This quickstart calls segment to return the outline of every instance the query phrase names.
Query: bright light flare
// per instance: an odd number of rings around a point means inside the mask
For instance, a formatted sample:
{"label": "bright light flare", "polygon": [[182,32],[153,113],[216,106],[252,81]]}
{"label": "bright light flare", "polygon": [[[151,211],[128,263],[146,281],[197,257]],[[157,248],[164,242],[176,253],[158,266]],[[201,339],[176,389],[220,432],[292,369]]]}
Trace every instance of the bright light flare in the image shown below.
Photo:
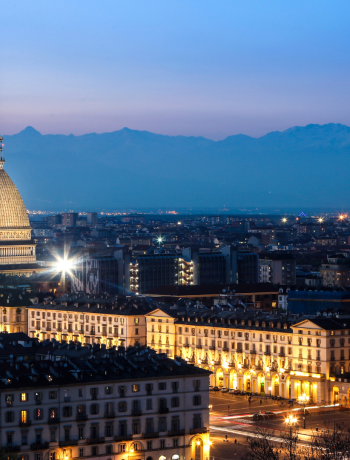
{"label": "bright light flare", "polygon": [[290,415],[285,418],[285,423],[289,425],[294,425],[298,421],[297,417],[293,416],[294,415]]}
{"label": "bright light flare", "polygon": [[321,217],[318,219],[319,224],[320,223],[322,223],[324,219]]}
{"label": "bright light flare", "polygon": [[156,241],[160,244],[163,242],[163,238],[160,236],[159,236]]}
{"label": "bright light flare", "polygon": [[283,223],[286,223],[287,222],[287,218],[285,217],[283,217],[282,220]]}
{"label": "bright light flare", "polygon": [[73,268],[73,261],[68,259],[60,259],[57,261],[56,268],[59,271],[65,272],[68,271]]}

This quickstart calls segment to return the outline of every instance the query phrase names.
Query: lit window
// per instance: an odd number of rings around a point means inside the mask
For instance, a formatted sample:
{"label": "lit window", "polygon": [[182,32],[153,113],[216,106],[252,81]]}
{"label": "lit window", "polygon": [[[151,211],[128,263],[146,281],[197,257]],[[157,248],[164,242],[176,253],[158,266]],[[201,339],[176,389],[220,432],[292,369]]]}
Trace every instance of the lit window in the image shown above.
{"label": "lit window", "polygon": [[23,402],[27,401],[27,394],[25,393],[21,393],[21,401]]}

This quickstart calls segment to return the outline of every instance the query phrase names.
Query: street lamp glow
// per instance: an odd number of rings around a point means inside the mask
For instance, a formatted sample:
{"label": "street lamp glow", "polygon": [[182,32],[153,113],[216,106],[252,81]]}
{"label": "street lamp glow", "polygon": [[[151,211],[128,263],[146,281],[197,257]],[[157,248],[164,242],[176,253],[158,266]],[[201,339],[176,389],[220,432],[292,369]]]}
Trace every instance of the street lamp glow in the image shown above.
{"label": "street lamp glow", "polygon": [[283,219],[282,217],[282,222],[285,223],[287,222],[287,218],[285,216]]}
{"label": "street lamp glow", "polygon": [[319,223],[322,223],[324,219],[320,217],[318,220]]}
{"label": "street lamp glow", "polygon": [[309,395],[308,397],[305,393],[301,395],[300,395],[298,399],[300,403],[305,404],[307,404],[309,400]]}
{"label": "street lamp glow", "polygon": [[156,241],[160,244],[163,242],[163,238],[160,236],[159,236]]}
{"label": "street lamp glow", "polygon": [[298,420],[297,417],[293,416],[294,415],[290,415],[285,418],[285,423],[291,426],[295,424]]}

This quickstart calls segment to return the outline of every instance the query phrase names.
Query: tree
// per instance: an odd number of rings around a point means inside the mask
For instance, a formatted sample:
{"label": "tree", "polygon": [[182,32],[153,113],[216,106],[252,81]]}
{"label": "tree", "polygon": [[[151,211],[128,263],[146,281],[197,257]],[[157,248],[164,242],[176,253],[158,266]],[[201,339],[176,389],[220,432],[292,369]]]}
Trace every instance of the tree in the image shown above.
{"label": "tree", "polygon": [[334,423],[333,427],[329,424],[325,423],[326,429],[313,435],[310,447],[306,448],[304,454],[305,460],[344,460],[344,458],[349,458],[350,452],[350,431],[348,427],[343,424]]}
{"label": "tree", "polygon": [[248,438],[248,451],[243,458],[245,460],[297,460],[301,457],[298,454],[298,440],[299,442],[298,431],[295,429],[291,430],[285,434],[282,434],[277,437],[274,432],[268,429],[260,427],[257,427],[254,435]]}

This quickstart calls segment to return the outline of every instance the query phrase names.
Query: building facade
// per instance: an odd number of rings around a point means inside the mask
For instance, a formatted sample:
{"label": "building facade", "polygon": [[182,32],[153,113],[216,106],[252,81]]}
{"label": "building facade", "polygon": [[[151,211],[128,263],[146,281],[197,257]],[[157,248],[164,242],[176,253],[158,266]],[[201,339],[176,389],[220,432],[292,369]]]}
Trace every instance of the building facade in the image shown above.
{"label": "building facade", "polygon": [[261,316],[253,313],[225,311],[219,312],[194,309],[189,312],[178,312],[174,309],[157,309],[147,315],[147,344],[159,352],[166,352],[169,357],[179,355],[188,362],[212,371],[211,385],[221,388],[236,389],[255,392],[261,395],[270,395],[281,396],[288,399],[294,399],[305,393],[313,404],[328,404],[338,400],[333,390],[335,379],[350,371],[350,323],[348,319],[344,320],[323,318],[308,319],[298,323],[277,315]]}
{"label": "building facade", "polygon": [[[12,358],[2,356],[0,383],[2,406],[0,421],[1,427],[1,443],[5,450],[15,453],[27,460],[66,460],[90,457],[105,460],[112,458],[116,460],[142,459],[153,460],[182,460],[193,458],[200,460],[210,460],[208,371],[194,368],[181,359],[171,360],[148,349],[114,350],[77,348],[65,344],[59,348],[55,342],[44,343],[34,352],[30,350],[36,345],[29,341],[23,345],[17,344],[15,353],[18,359],[14,362]],[[27,356],[26,361],[20,360],[21,356]]]}
{"label": "building facade", "polygon": [[109,347],[114,346],[141,346],[146,344],[146,331],[145,314],[155,308],[144,299],[118,298],[114,296],[100,296],[71,294],[60,298],[29,306],[27,310],[28,318],[28,335],[42,340],[54,338],[59,341],[64,340],[78,342],[85,344],[103,344]]}

